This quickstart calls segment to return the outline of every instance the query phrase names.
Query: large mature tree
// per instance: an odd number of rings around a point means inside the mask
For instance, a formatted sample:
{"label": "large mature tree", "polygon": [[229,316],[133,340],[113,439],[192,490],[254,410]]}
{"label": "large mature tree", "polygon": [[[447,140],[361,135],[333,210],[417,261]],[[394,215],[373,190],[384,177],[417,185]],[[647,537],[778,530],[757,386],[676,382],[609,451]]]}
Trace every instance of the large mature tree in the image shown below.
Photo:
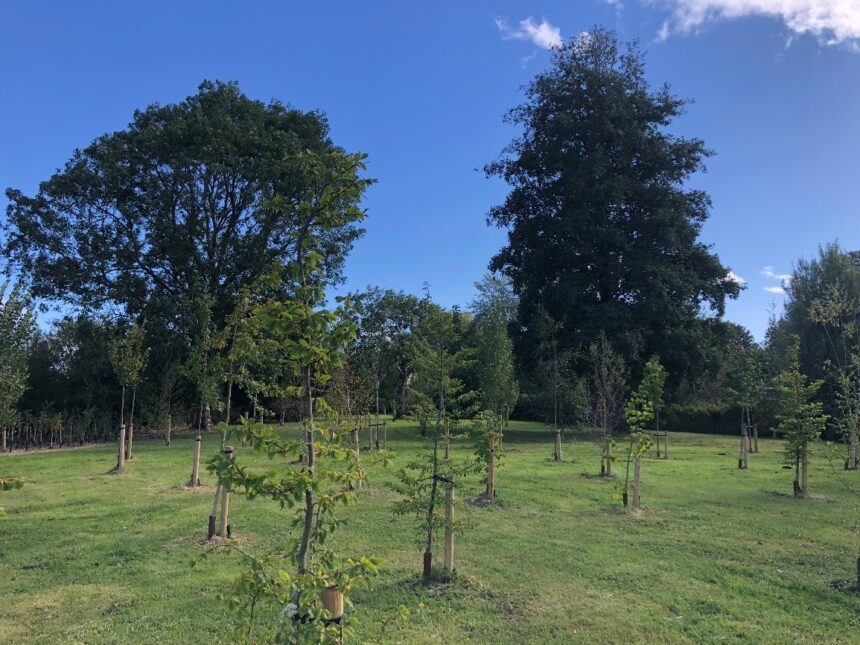
{"label": "large mature tree", "polygon": [[[266,103],[246,97],[235,83],[206,82],[197,93],[176,104],[150,106],[135,113],[126,129],[103,135],[73,154],[64,168],[42,183],[35,197],[9,188],[2,255],[32,280],[33,295],[97,309],[117,305],[132,319],[147,318],[149,333],[159,337],[166,328],[173,353],[187,353],[203,332],[197,326],[197,302],[211,301],[213,329],[219,330],[242,288],[268,272],[276,260],[287,263],[295,254],[308,196],[322,194],[320,179],[334,158],[345,153],[331,141],[324,115],[289,108],[276,101]],[[327,230],[318,246],[322,255],[319,279],[329,281],[338,278],[345,255],[361,230],[352,222]]]}
{"label": "large mature tree", "polygon": [[[506,120],[524,130],[486,170],[487,175],[501,177],[512,187],[505,201],[490,211],[488,221],[508,230],[508,242],[492,260],[490,267],[509,276],[520,299],[520,321],[528,321],[540,305],[560,324],[559,339],[564,348],[585,348],[602,330],[632,365],[657,352],[677,383],[690,368],[686,355],[698,342],[692,323],[705,311],[721,315],[726,297],[736,297],[740,288],[709,247],[697,239],[710,210],[708,194],[685,186],[691,175],[703,169],[703,161],[710,153],[701,140],[672,135],[667,128],[683,112],[687,102],[674,96],[666,85],[654,90],[646,81],[643,55],[634,43],[622,51],[614,33],[598,27],[555,50],[552,68],[536,77],[526,89],[526,102],[510,111]],[[531,331],[526,325],[518,349],[530,342]]]}
{"label": "large mature tree", "polygon": [[[356,205],[328,181],[330,174],[344,172],[366,186],[361,165],[332,142],[324,115],[289,108],[276,101],[266,103],[246,97],[234,83],[204,82],[195,94],[176,104],[150,106],[135,113],[127,128],[104,135],[74,153],[63,168],[43,183],[34,197],[10,188],[3,230],[6,239],[0,252],[10,264],[32,280],[33,296],[66,301],[91,310],[118,309],[130,320],[146,319],[150,345],[165,349],[151,358],[150,372],[161,373],[171,360],[186,363],[205,338],[218,336],[242,289],[268,274],[276,262],[287,264],[296,257],[298,241],[304,239],[308,210],[318,198],[343,210]],[[315,246],[320,268],[313,278],[327,283],[338,279],[346,253],[361,231],[356,220],[348,220],[323,232]],[[200,303],[209,303],[208,328],[201,326]],[[200,397],[188,394],[186,404]]]}

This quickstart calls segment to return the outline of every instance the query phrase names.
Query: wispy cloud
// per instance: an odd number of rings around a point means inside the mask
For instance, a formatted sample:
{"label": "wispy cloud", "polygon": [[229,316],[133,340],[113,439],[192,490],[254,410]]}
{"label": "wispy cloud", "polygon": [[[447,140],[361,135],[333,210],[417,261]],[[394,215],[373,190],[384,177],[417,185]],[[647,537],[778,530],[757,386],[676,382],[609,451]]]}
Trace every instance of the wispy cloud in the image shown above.
{"label": "wispy cloud", "polygon": [[765,16],[780,20],[793,34],[814,36],[826,45],[849,44],[857,50],[860,40],[860,3],[856,0],[642,0],[646,3],[667,6],[671,12],[659,32],[658,39],[665,39],[672,33],[693,33],[709,22],[753,16]]}
{"label": "wispy cloud", "polygon": [[733,271],[730,270],[725,277],[724,281],[728,282],[732,282],[741,286],[746,285],[746,280],[742,277],[737,274]]}
{"label": "wispy cloud", "polygon": [[786,288],[790,283],[793,275],[786,273],[777,273],[772,265],[769,265],[762,268],[760,272],[766,278],[779,281],[780,285],[763,286],[765,291],[773,294],[786,295]]}
{"label": "wispy cloud", "polygon": [[763,276],[779,280],[783,282],[790,282],[792,278],[792,274],[779,274],[774,272],[774,267],[769,265],[762,268],[761,273]]}
{"label": "wispy cloud", "polygon": [[549,23],[546,19],[542,19],[540,23],[536,23],[532,16],[520,21],[517,27],[511,27],[506,19],[498,18],[494,20],[495,25],[501,33],[504,40],[527,40],[544,49],[550,49],[562,46],[562,38],[560,28]]}

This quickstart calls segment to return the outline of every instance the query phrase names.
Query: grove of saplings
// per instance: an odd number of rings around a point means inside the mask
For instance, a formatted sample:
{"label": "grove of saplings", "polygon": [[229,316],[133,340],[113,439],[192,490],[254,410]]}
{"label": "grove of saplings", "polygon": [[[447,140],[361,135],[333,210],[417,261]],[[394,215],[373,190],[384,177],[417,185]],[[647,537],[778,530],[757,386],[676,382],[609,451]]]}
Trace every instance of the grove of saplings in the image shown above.
{"label": "grove of saplings", "polygon": [[[642,53],[598,26],[555,51],[553,65],[528,85],[524,101],[506,116],[521,132],[484,171],[510,185],[508,195],[487,217],[509,234],[467,308],[444,308],[426,291],[419,295],[372,288],[333,300],[329,288],[343,281],[344,260],[363,231],[362,194],[375,180],[365,176],[365,154],[345,151],[331,140],[324,115],[250,99],[234,83],[204,82],[196,94],[177,104],[150,106],[136,113],[127,128],[98,138],[77,152],[31,196],[8,188],[2,254],[14,280],[2,285],[0,313],[0,424],[3,451],[45,450],[117,441],[117,461],[104,466],[119,478],[137,463],[135,441],[195,437],[185,485],[192,489],[208,479],[215,491],[209,524],[200,518],[213,555],[237,546],[229,529],[229,494],[268,499],[292,522],[277,553],[250,553],[230,595],[241,639],[286,642],[335,641],[344,638],[343,597],[371,582],[384,557],[334,551],[328,538],[338,529],[338,504],[355,501],[369,465],[389,461],[385,418],[414,418],[427,449],[396,474],[394,513],[413,518],[422,577],[456,579],[453,537],[463,530],[454,509],[469,493],[454,494],[467,474],[480,472],[487,486],[471,503],[496,506],[496,466],[504,451],[506,423],[512,418],[547,422],[547,454],[563,462],[566,433],[590,434],[601,450],[593,472],[614,479],[618,503],[635,515],[643,501],[660,506],[641,486],[649,455],[670,459],[672,430],[731,433],[738,437],[738,454],[724,457],[733,467],[754,469],[760,435],[784,438],[785,487],[799,497],[809,497],[809,452],[832,450],[835,478],[856,470],[860,407],[860,255],[828,243],[816,258],[799,260],[787,288],[786,310],[773,320],[761,345],[741,326],[722,320],[725,302],[742,290],[699,233],[709,214],[709,196],[686,185],[711,153],[702,140],[673,135],[669,126],[688,106],[667,88],[647,84]],[[276,633],[260,634],[254,621],[261,611],[282,612]],[[48,326],[37,327],[35,310],[60,303],[65,316]],[[252,450],[269,456],[266,467],[247,463]],[[31,485],[8,472],[2,489]]]}

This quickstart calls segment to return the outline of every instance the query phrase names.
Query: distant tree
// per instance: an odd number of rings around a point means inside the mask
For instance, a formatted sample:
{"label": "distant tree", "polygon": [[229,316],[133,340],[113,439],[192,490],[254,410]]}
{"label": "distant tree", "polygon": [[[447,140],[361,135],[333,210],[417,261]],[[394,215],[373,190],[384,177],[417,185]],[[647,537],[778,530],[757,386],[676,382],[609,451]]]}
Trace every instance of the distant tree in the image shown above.
{"label": "distant tree", "polygon": [[[122,472],[126,459],[132,458],[134,401],[149,354],[149,349],[144,346],[145,334],[143,327],[134,323],[116,337],[110,347],[109,354],[111,363],[122,390],[120,414],[120,435],[119,456],[115,472]],[[125,401],[127,387],[133,390],[132,401],[128,429],[125,425]],[[128,441],[127,446],[125,440],[127,435]]]}
{"label": "distant tree", "polygon": [[433,392],[436,411],[432,432],[432,450],[420,456],[397,473],[399,484],[394,488],[403,498],[394,506],[395,514],[415,514],[423,548],[423,575],[425,579],[431,577],[434,546],[438,533],[446,527],[453,530],[441,502],[441,491],[452,495],[458,479],[475,466],[473,460],[459,462],[450,458],[449,447],[451,422],[458,416],[458,397],[464,396],[462,383],[455,374],[469,359],[469,348],[463,344],[463,328],[456,311],[447,311],[431,302],[428,294],[424,301],[425,311],[416,335],[416,370],[428,393]]}
{"label": "distant tree", "polygon": [[518,299],[513,289],[513,285],[509,277],[500,273],[486,273],[481,280],[475,283],[476,295],[470,304],[470,309],[474,314],[477,321],[488,316],[496,309],[500,309],[507,324],[513,321],[517,318]]}
{"label": "distant tree", "polygon": [[31,299],[24,285],[20,283],[10,289],[7,281],[0,285],[0,433],[2,437],[2,450],[6,451],[8,431],[16,422],[18,415],[17,406],[27,386],[29,361],[35,335],[35,320]]}
{"label": "distant tree", "polygon": [[[664,406],[664,389],[667,376],[666,370],[661,364],[658,355],[653,355],[644,366],[643,378],[639,388],[643,395],[644,399],[648,401],[652,410],[657,432],[659,433],[660,428],[659,423],[659,414]],[[658,436],[657,445],[657,457],[660,458],[660,445]],[[668,436],[666,439],[665,458],[668,458]]]}
{"label": "distant tree", "polygon": [[622,492],[622,501],[625,509],[628,505],[628,486],[630,478],[630,466],[632,461],[634,466],[633,483],[633,496],[632,505],[634,509],[639,509],[641,504],[640,496],[641,484],[641,456],[649,450],[652,444],[651,439],[645,431],[645,427],[654,417],[652,402],[649,398],[650,391],[653,384],[643,381],[630,397],[625,405],[624,414],[629,430],[628,447],[626,457],[625,477]]}
{"label": "distant tree", "polygon": [[592,421],[598,430],[601,449],[601,475],[612,476],[612,448],[614,444],[613,433],[623,422],[624,399],[627,388],[628,369],[620,355],[615,351],[606,336],[600,334],[597,341],[589,347],[589,356],[591,367],[592,405]]}
{"label": "distant tree", "polygon": [[858,441],[860,437],[860,294],[837,282],[828,286],[820,296],[812,302],[809,311],[811,321],[820,325],[825,332],[830,353],[824,360],[827,378],[831,383],[836,405],[833,419],[838,426],[841,435],[848,445],[848,455],[845,461],[845,470],[856,470],[858,466]]}
{"label": "distant tree", "polygon": [[501,158],[485,167],[487,175],[502,178],[512,187],[505,201],[490,211],[488,221],[508,230],[508,242],[490,262],[490,269],[510,277],[519,300],[521,331],[515,344],[522,364],[527,365],[530,348],[540,340],[527,323],[541,306],[558,325],[559,350],[585,349],[602,330],[628,363],[636,364],[649,354],[658,352],[675,383],[692,374],[689,356],[697,354],[700,342],[698,321],[703,311],[721,315],[726,297],[737,297],[740,286],[727,278],[728,270],[698,237],[710,211],[709,195],[685,184],[700,169],[710,153],[701,140],[670,134],[669,125],[683,113],[687,102],[672,95],[667,85],[652,90],[646,78],[643,54],[634,44],[622,52],[615,34],[597,26],[553,51],[553,65],[527,85],[525,102],[508,113],[507,120],[523,131],[503,152]]}
{"label": "distant tree", "polygon": [[793,484],[795,497],[807,497],[809,493],[808,483],[809,451],[810,444],[820,436],[826,424],[827,416],[823,411],[821,403],[813,400],[816,393],[821,386],[821,380],[808,383],[806,377],[801,373],[799,364],[800,340],[796,338],[790,349],[789,368],[781,373],[778,379],[781,397],[778,429],[785,438],[785,464],[795,466],[795,478]]}
{"label": "distant tree", "polygon": [[483,405],[499,419],[506,421],[517,401],[519,394],[519,387],[514,370],[513,346],[507,330],[507,325],[503,303],[497,303],[481,317],[476,318],[476,367]]}

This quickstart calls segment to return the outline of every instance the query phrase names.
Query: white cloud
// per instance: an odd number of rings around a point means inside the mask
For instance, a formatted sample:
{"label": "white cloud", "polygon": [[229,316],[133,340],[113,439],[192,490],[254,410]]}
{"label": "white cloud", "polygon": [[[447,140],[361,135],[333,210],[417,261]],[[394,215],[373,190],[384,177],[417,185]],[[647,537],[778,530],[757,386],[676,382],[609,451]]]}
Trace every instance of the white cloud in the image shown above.
{"label": "white cloud", "polygon": [[532,16],[520,21],[517,28],[512,28],[505,19],[495,18],[495,24],[505,40],[527,40],[544,49],[550,49],[562,46],[561,29],[553,25],[543,18],[540,23],[535,23]]}
{"label": "white cloud", "polygon": [[746,280],[742,277],[737,274],[733,271],[730,270],[725,277],[724,281],[728,282],[732,282],[741,286],[746,285]]}
{"label": "white cloud", "polygon": [[774,267],[769,265],[762,268],[761,273],[763,276],[779,280],[783,282],[790,282],[792,278],[792,274],[778,274],[774,272]]}
{"label": "white cloud", "polygon": [[783,295],[786,293],[785,289],[781,286],[767,286],[763,289],[770,293]]}
{"label": "white cloud", "polygon": [[856,0],[644,0],[651,4],[659,4],[671,7],[671,13],[658,34],[658,39],[666,39],[671,32],[688,33],[694,32],[708,22],[723,19],[734,19],[749,16],[763,16],[778,19],[793,33],[811,35],[828,45],[844,43],[856,46],[860,40],[860,1]]}

